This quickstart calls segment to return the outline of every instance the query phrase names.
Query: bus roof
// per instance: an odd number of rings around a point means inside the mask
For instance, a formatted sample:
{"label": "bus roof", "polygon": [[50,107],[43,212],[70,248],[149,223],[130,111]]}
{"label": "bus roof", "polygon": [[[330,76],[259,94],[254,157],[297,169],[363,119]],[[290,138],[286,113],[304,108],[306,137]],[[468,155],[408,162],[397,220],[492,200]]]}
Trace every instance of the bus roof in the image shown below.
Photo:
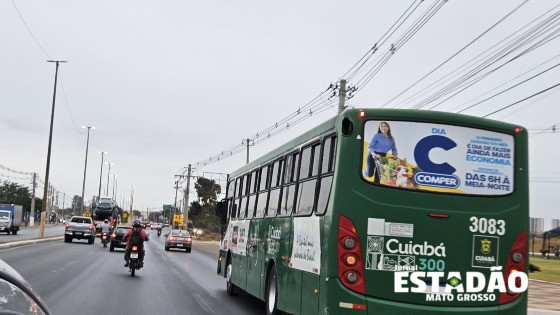
{"label": "bus roof", "polygon": [[264,155],[244,166],[234,171],[230,174],[230,178],[237,176],[257,167],[266,162],[284,154],[314,138],[334,130],[336,120],[338,117],[338,115],[331,118],[317,126],[297,137]]}
{"label": "bus roof", "polygon": [[[255,168],[300,146],[317,137],[327,133],[335,129],[337,119],[345,117],[354,117],[350,120],[356,120],[358,111],[363,110],[366,114],[365,119],[385,119],[418,121],[435,122],[441,121],[447,123],[486,129],[490,129],[498,131],[513,133],[515,128],[521,126],[490,119],[467,115],[429,110],[407,109],[390,109],[368,108],[348,108],[342,113],[334,116],[317,126],[262,156],[234,171],[230,175],[230,179]],[[523,134],[527,132],[526,128],[521,128]]]}

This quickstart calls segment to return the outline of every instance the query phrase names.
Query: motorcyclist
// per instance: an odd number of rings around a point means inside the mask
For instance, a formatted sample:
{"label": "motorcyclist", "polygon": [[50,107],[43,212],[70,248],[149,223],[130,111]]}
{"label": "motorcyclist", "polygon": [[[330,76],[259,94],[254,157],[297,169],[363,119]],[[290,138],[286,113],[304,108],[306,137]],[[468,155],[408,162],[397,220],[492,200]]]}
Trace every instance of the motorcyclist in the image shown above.
{"label": "motorcyclist", "polygon": [[143,265],[143,261],[145,252],[143,246],[143,241],[149,241],[149,238],[145,231],[142,228],[142,226],[139,220],[135,220],[132,225],[133,228],[128,230],[123,237],[123,241],[127,242],[127,245],[124,258],[126,262],[124,266],[127,267],[129,266],[129,261],[131,249],[130,239],[133,232],[135,231],[139,231],[142,237],[142,243],[139,249],[139,255],[140,267],[144,266]]}
{"label": "motorcyclist", "polygon": [[105,219],[103,223],[100,224],[101,232],[102,233],[106,232],[105,233],[109,234],[110,230],[110,225],[107,223],[109,222],[108,219]]}
{"label": "motorcyclist", "polygon": [[103,223],[100,224],[100,228],[101,232],[100,238],[102,239],[103,235],[103,233],[107,233],[107,241],[109,241],[110,233],[110,225],[107,223],[109,222],[108,219],[105,219]]}
{"label": "motorcyclist", "polygon": [[160,222],[157,226],[157,232],[158,238],[161,234],[162,230],[162,225]]}

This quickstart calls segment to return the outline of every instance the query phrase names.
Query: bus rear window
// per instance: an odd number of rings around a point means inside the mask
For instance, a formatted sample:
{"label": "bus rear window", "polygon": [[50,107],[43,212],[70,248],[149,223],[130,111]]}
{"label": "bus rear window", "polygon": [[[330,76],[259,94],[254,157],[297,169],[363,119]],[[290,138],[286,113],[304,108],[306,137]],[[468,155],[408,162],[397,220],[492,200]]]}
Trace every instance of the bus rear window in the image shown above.
{"label": "bus rear window", "polygon": [[369,120],[364,124],[363,155],[361,169],[362,177],[368,182],[378,185],[413,190],[433,191],[446,193],[480,195],[505,195],[513,192],[514,182],[514,139],[512,135],[474,128],[440,124],[414,122]]}

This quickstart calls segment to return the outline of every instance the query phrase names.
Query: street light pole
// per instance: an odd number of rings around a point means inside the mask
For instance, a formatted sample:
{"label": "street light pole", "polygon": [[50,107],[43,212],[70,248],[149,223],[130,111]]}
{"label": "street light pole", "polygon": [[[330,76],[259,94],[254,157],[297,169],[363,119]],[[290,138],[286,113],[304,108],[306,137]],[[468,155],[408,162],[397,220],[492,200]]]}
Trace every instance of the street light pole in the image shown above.
{"label": "street light pole", "polygon": [[82,214],[84,211],[85,203],[84,199],[85,187],[86,175],[87,167],[87,163],[89,144],[90,130],[93,129],[95,129],[95,127],[91,126],[82,126],[82,128],[87,128],[87,135],[86,154],[85,158],[84,175],[83,179],[82,198],[82,204],[80,210],[81,208]]}
{"label": "street light pole", "polygon": [[113,175],[113,187],[112,192],[113,190],[112,197],[114,201],[116,198],[116,187],[117,175]]}
{"label": "street light pole", "polygon": [[107,198],[109,196],[108,194],[110,179],[109,179],[111,167],[111,165],[114,165],[114,163],[106,162],[105,164],[109,165],[108,166],[107,183],[106,190],[106,194]]}
{"label": "street light pole", "polygon": [[97,202],[99,202],[101,190],[101,186],[102,182],[101,183],[102,177],[103,163],[104,155],[108,153],[108,152],[103,151],[99,151],[97,152],[102,154],[102,155],[100,171],[99,184],[99,189],[98,193]]}
{"label": "street light pole", "polygon": [[48,185],[49,181],[50,163],[52,140],[53,127],[55,108],[56,92],[57,82],[57,78],[59,63],[67,63],[67,61],[59,61],[49,60],[46,62],[55,62],[56,64],[55,77],[52,108],[49,137],[48,149],[47,158],[46,169],[44,190],[42,204],[40,226],[40,238],[44,238],[44,229],[46,213],[47,205]]}

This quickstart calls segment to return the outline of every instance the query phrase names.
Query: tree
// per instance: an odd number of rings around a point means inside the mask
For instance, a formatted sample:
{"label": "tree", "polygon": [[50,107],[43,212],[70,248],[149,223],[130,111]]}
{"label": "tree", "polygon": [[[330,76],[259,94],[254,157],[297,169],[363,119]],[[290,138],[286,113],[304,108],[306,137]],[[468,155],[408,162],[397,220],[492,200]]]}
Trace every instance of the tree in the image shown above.
{"label": "tree", "polygon": [[82,200],[81,196],[77,195],[74,195],[72,202],[72,209],[75,209],[76,213],[81,213],[81,212],[80,208],[82,204]]}
{"label": "tree", "polygon": [[219,231],[219,219],[214,214],[217,200],[217,196],[221,193],[221,186],[215,182],[216,181],[200,177],[195,184],[195,188],[197,192],[198,200],[191,203],[190,214],[189,218],[191,219],[196,227],[201,227],[204,229],[208,229],[216,231]]}
{"label": "tree", "polygon": [[198,198],[202,205],[205,205],[209,203],[215,203],[217,200],[217,196],[221,193],[221,189],[220,185],[213,180],[207,179],[208,178],[199,177],[195,184],[195,190],[196,188]]}
{"label": "tree", "polygon": [[[7,181],[4,181],[0,187],[0,203],[22,205],[24,212],[29,212],[31,205],[31,194],[28,187],[23,186],[19,184]],[[37,202],[36,205],[37,208]]]}

